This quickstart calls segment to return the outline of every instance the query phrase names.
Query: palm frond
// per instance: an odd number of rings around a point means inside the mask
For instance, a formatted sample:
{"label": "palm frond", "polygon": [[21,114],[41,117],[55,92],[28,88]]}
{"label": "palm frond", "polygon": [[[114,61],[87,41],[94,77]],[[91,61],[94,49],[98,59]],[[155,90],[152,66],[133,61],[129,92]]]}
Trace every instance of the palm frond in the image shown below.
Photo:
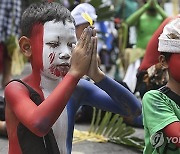
{"label": "palm frond", "polygon": [[93,117],[92,119],[90,128],[88,132],[86,131],[76,131],[74,134],[77,143],[79,137],[79,141],[86,140],[97,142],[111,142],[117,144],[122,144],[130,147],[135,148],[140,151],[142,151],[144,148],[144,140],[141,139],[133,136],[135,129],[132,127],[128,126],[127,127],[125,123],[123,123],[123,119],[120,115],[111,113],[112,112],[105,112],[104,116],[102,116],[102,110],[98,110],[98,112],[96,108],[93,108]]}

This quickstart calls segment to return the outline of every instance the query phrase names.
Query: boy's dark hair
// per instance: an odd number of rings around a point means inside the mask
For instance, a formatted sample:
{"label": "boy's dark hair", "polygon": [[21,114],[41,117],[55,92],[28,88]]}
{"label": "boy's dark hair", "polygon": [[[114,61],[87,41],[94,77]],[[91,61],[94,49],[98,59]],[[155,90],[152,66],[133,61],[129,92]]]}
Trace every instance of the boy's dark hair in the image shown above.
{"label": "boy's dark hair", "polygon": [[74,18],[71,15],[70,11],[62,5],[59,3],[54,2],[50,2],[44,1],[45,2],[40,2],[31,4],[24,12],[21,19],[21,31],[22,35],[29,37],[30,37],[32,28],[33,28],[34,24],[39,23],[43,24],[46,22],[50,21],[55,20],[55,22],[57,22],[62,21],[65,25],[65,21],[73,22],[75,24]]}

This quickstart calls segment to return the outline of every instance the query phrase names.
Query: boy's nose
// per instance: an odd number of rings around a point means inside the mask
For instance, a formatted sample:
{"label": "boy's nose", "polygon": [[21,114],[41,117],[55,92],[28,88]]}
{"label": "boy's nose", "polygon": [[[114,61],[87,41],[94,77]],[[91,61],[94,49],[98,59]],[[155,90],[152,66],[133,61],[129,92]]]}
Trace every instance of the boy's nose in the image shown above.
{"label": "boy's nose", "polygon": [[62,59],[69,59],[71,57],[70,53],[66,52],[62,52],[64,53],[59,53],[59,58]]}

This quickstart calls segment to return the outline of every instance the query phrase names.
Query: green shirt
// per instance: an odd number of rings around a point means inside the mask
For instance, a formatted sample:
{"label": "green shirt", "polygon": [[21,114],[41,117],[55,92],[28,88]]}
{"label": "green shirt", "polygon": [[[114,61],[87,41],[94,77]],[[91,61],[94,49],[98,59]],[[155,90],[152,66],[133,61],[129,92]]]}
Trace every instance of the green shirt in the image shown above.
{"label": "green shirt", "polygon": [[[176,148],[175,144],[174,144],[168,140],[171,140],[164,135],[166,134],[163,134],[162,129],[171,123],[176,121],[180,121],[180,107],[172,100],[164,94],[161,92],[157,90],[151,90],[144,95],[143,100],[143,120],[145,135],[145,145],[144,154],[176,154],[180,154],[180,148]],[[173,139],[173,141],[177,141],[176,139]],[[167,148],[167,152],[165,153],[165,152]],[[180,139],[177,140],[180,142]]]}
{"label": "green shirt", "polygon": [[137,36],[137,40],[136,47],[139,48],[146,49],[148,43],[153,34],[157,29],[159,27],[163,20],[162,16],[159,16],[161,15],[157,13],[154,15],[150,15],[146,12],[143,14],[142,15],[138,21],[137,25],[136,26]]}

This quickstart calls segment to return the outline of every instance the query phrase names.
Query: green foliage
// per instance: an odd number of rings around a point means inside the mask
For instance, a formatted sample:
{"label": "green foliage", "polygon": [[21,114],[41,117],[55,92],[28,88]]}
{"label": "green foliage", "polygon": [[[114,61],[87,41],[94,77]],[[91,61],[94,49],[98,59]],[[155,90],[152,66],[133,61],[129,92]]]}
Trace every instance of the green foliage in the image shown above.
{"label": "green foliage", "polygon": [[113,10],[112,6],[103,6],[103,4],[102,0],[97,0],[99,1],[95,0],[91,0],[89,3],[93,6],[95,7],[97,15],[98,16],[97,21],[110,20],[111,20],[112,16],[113,18],[115,14],[114,8]]}
{"label": "green foliage", "polygon": [[108,141],[117,144],[122,144],[126,146],[131,146],[129,147],[135,148],[140,151],[142,151],[144,148],[144,140],[141,139],[136,137],[132,136],[135,131],[136,130],[132,127],[128,126],[127,127],[125,123],[123,123],[123,118],[118,114],[114,114],[110,112],[105,112],[105,114],[106,115],[102,116],[102,111],[100,110],[96,111],[96,108],[94,108],[92,122],[91,120],[91,125],[89,131],[90,135],[91,133],[103,136],[106,138],[108,138]]}

